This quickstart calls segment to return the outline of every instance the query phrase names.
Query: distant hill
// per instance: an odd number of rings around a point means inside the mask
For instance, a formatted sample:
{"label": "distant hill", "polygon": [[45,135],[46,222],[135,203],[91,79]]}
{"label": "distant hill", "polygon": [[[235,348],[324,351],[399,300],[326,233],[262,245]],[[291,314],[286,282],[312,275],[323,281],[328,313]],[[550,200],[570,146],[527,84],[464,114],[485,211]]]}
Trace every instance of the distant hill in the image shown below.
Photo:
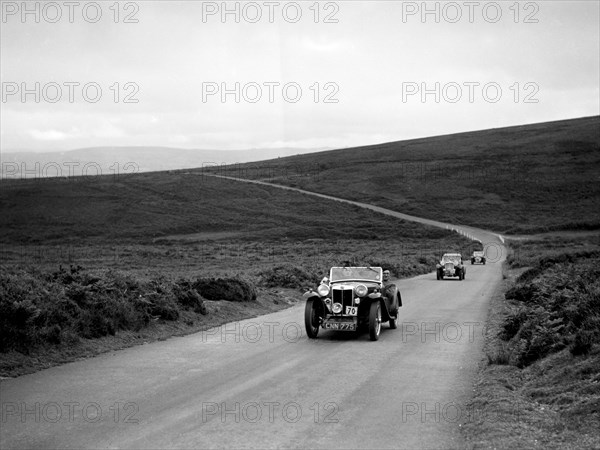
{"label": "distant hill", "polygon": [[[1,226],[6,238],[22,242],[44,236],[62,238],[66,235],[104,235],[109,225],[117,237],[127,233],[138,236],[227,231],[228,216],[242,221],[241,229],[249,227],[248,216],[238,217],[233,211],[250,204],[249,187],[245,186],[231,193],[231,202],[219,194],[230,182],[212,185],[202,176],[205,171],[243,178],[264,180],[373,204],[414,215],[459,224],[475,226],[507,234],[536,233],[559,230],[600,230],[600,116],[488,130],[290,156],[261,161],[224,165],[224,152],[193,154],[191,150],[147,148],[83,149],[80,154],[106,165],[118,157],[124,162],[144,156],[155,165],[140,165],[140,171],[163,164],[170,171],[113,177],[90,177],[84,182],[61,182],[57,180],[3,180],[0,194]],[[209,217],[215,212],[202,209],[199,199],[205,201],[209,193],[216,196],[215,205],[237,206],[220,221]],[[177,170],[179,155],[188,155],[189,168]],[[256,211],[261,211],[255,218],[272,210],[266,200]],[[66,152],[64,162],[80,156],[77,152]],[[249,158],[259,159],[259,151],[246,154]],[[316,207],[314,215],[326,214]],[[288,228],[297,220],[290,217]]]}
{"label": "distant hill", "polygon": [[327,149],[301,149],[293,148],[259,149],[225,151],[213,150],[198,150],[164,147],[95,147],[59,152],[1,152],[1,179],[40,178],[66,176],[95,175],[99,174],[110,175],[126,173],[136,173],[191,168],[248,162],[287,156],[308,152],[322,151]]}
{"label": "distant hill", "polygon": [[590,117],[440,136],[294,156],[267,161],[204,169],[213,173],[274,182],[322,193],[375,204],[406,213],[453,223],[466,224],[507,233],[527,233],[569,229],[600,229],[600,116]]}
{"label": "distant hill", "polygon": [[[236,239],[256,241],[281,240],[293,242],[315,239],[337,242],[341,239],[382,240],[403,238],[420,243],[423,238],[444,240],[457,235],[444,230],[399,220],[338,202],[309,198],[302,194],[271,187],[264,187],[229,181],[188,171],[166,171],[117,176],[7,180],[0,181],[0,249],[24,245],[54,245],[61,247],[91,243],[106,245],[125,242],[152,245],[157,238],[170,242],[180,239],[201,250],[197,243],[207,240]],[[342,227],[338,222],[338,217],[360,218],[360,225],[347,221]],[[315,207],[332,213],[318,218],[312,216]],[[345,250],[352,251],[352,247],[343,245]]]}

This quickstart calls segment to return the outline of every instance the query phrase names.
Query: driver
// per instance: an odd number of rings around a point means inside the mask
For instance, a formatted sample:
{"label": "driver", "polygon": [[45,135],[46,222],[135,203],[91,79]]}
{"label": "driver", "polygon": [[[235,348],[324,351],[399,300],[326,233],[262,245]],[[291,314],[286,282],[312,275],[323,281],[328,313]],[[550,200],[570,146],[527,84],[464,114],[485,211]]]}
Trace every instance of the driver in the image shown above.
{"label": "driver", "polygon": [[382,283],[383,281],[384,286],[387,286],[390,282],[390,271],[387,269],[383,271]]}

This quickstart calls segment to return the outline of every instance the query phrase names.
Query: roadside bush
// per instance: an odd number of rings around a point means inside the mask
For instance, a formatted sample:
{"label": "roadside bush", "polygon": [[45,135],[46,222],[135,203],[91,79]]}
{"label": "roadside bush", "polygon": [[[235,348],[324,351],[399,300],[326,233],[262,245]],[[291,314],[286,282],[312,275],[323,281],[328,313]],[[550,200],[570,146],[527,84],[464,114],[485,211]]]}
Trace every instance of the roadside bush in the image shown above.
{"label": "roadside bush", "polygon": [[6,300],[4,295],[0,295],[0,329],[3,331],[0,334],[0,350],[12,348],[22,351],[27,349],[32,341],[33,337],[30,332],[35,319],[39,314],[39,309],[28,299],[21,301],[15,301],[11,302]]}
{"label": "roadside bush", "polygon": [[154,279],[147,282],[141,282],[119,272],[107,271],[98,275],[89,273],[79,266],[72,266],[68,269],[61,267],[55,272],[42,272],[33,268],[3,268],[0,275],[0,352],[15,350],[26,353],[31,347],[72,343],[81,338],[91,339],[114,334],[121,329],[137,331],[149,324],[152,318],[173,321],[179,319],[181,310],[188,309],[201,314],[207,313],[202,297],[193,289],[191,281],[179,280],[175,283],[165,278]]}
{"label": "roadside bush", "polygon": [[587,259],[590,260],[596,260],[600,259],[600,251],[583,251],[579,252],[575,252],[563,253],[559,255],[549,256],[541,258],[537,264],[532,268],[522,273],[517,280],[517,282],[522,283],[531,281],[542,274],[545,270],[554,266],[557,264],[567,264],[569,266]]}
{"label": "roadside bush", "polygon": [[311,287],[320,280],[318,274],[312,273],[301,267],[290,265],[280,265],[261,272],[259,274],[261,284],[267,287],[303,288]]}
{"label": "roadside bush", "polygon": [[522,307],[505,318],[499,337],[504,340],[507,341],[513,338],[518,333],[522,326],[526,321],[530,313],[530,309],[526,307]]}
{"label": "roadside bush", "polygon": [[237,302],[248,302],[256,300],[257,294],[254,285],[247,281],[236,278],[198,278],[193,284],[193,288],[201,294],[205,298],[209,300],[223,300]]}
{"label": "roadside bush", "polygon": [[506,292],[505,297],[508,300],[514,300],[520,302],[527,303],[531,302],[535,296],[539,291],[538,286],[531,284],[521,284],[523,285],[518,285],[511,288]]}
{"label": "roadside bush", "polygon": [[178,303],[185,308],[204,315],[209,314],[203,299],[194,287],[192,282],[180,278],[174,285],[174,293]]}
{"label": "roadside bush", "polygon": [[517,280],[517,284],[506,293],[505,297],[516,305],[515,310],[505,318],[499,337],[507,342],[511,352],[511,363],[519,367],[524,367],[548,355],[559,351],[567,347],[573,355],[584,355],[589,353],[594,345],[600,343],[600,258],[597,253],[585,252],[577,256],[572,254],[542,259],[538,265],[525,273]]}

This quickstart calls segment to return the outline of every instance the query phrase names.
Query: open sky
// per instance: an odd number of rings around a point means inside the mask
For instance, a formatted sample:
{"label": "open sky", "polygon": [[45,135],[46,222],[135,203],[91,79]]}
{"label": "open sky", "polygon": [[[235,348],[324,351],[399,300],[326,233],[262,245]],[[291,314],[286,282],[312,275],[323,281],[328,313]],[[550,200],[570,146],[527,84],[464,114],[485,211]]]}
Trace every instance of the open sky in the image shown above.
{"label": "open sky", "polygon": [[399,1],[263,2],[138,1],[132,2],[1,2],[1,151],[30,150],[68,150],[82,147],[144,145],[212,149],[349,147],[419,137],[600,114],[600,14],[598,1],[480,2],[403,2]]}

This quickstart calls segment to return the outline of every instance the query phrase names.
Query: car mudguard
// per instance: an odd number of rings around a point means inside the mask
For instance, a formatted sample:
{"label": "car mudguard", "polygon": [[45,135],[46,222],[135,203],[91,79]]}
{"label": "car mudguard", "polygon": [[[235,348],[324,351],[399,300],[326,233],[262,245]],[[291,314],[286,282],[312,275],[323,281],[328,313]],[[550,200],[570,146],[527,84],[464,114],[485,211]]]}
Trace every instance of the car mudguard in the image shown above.
{"label": "car mudguard", "polygon": [[388,308],[387,303],[383,297],[380,300],[382,311],[382,322],[386,322],[395,317],[392,316],[390,311]]}
{"label": "car mudguard", "polygon": [[390,318],[389,310],[388,310],[386,302],[383,296],[370,294],[368,296],[363,298],[359,306],[359,316],[364,318],[368,318],[368,313],[370,309],[371,304],[378,302],[381,304],[382,322],[387,322]]}
{"label": "car mudguard", "polygon": [[398,304],[398,308],[402,307],[402,300],[400,292],[396,284],[390,284],[384,287],[384,296],[385,294],[388,298],[393,303],[395,298],[397,298]]}
{"label": "car mudguard", "polygon": [[381,303],[382,322],[386,322],[393,318],[390,313],[387,303],[386,299],[381,295],[376,297],[372,296],[366,296],[362,302],[361,300],[361,307],[367,310],[369,309],[371,304],[377,301]]}
{"label": "car mudguard", "polygon": [[314,299],[315,304],[320,306],[324,312],[327,310],[325,304],[323,300],[317,292],[313,291],[307,291],[307,292],[303,294],[303,299],[307,301],[311,299]]}
{"label": "car mudguard", "polygon": [[309,290],[303,294],[303,299],[306,300],[307,300],[313,297],[316,297],[320,299],[320,295],[315,291],[313,290]]}

